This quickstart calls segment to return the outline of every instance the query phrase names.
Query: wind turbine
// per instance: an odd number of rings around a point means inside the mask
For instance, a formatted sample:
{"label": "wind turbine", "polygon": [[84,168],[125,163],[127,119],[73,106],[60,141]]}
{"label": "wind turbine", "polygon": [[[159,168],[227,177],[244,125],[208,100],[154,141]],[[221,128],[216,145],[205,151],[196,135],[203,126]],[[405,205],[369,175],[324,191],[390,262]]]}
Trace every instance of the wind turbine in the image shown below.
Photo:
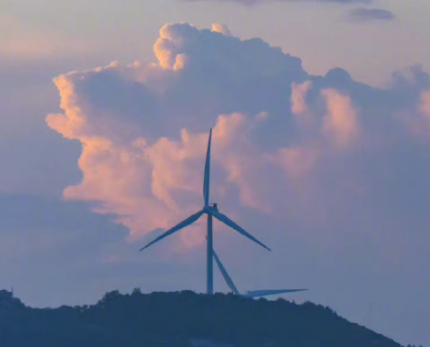
{"label": "wind turbine", "polygon": [[177,232],[187,226],[197,221],[203,214],[207,214],[207,294],[213,294],[213,217],[214,217],[244,236],[270,251],[270,248],[269,248],[246,231],[236,223],[225,215],[219,212],[218,209],[217,204],[209,204],[210,186],[210,161],[211,151],[212,129],[210,129],[204,173],[203,194],[204,205],[203,209],[190,216],[167,231],[139,250],[142,251],[159,241]]}
{"label": "wind turbine", "polygon": [[245,293],[240,293],[236,286],[223,265],[221,261],[213,249],[213,255],[219,269],[226,283],[235,295],[250,298],[262,297],[279,294],[289,293],[296,292],[305,291],[308,289],[288,289],[270,290],[266,290],[248,291]]}

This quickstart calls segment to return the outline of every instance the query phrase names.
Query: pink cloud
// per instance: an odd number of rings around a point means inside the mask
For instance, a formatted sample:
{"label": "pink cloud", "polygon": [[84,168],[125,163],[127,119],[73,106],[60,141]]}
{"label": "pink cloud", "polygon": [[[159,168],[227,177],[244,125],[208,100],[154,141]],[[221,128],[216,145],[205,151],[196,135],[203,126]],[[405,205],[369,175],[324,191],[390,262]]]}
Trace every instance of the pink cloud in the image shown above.
{"label": "pink cloud", "polygon": [[343,95],[334,89],[327,89],[320,92],[325,99],[327,107],[327,113],[324,120],[324,131],[331,141],[337,146],[343,148],[350,145],[356,141],[360,131],[360,128],[358,122],[358,113],[352,104],[351,99],[347,96]]}
{"label": "pink cloud", "polygon": [[282,167],[290,178],[300,178],[309,173],[310,173],[316,164],[320,154],[317,148],[295,147],[291,148],[285,148],[281,149],[273,159],[276,163]]}
{"label": "pink cloud", "polygon": [[306,103],[306,99],[305,99],[308,92],[312,86],[312,82],[310,81],[306,81],[306,82],[299,84],[296,83],[292,83],[291,102],[292,105],[291,110],[293,114],[302,114],[307,112],[308,111],[308,107]]}
{"label": "pink cloud", "polygon": [[421,94],[420,107],[420,112],[424,115],[430,118],[430,91],[425,91]]}
{"label": "pink cloud", "polygon": [[[83,176],[82,181],[66,188],[63,193],[66,199],[93,201],[95,212],[116,215],[116,221],[129,228],[131,239],[139,238],[158,228],[167,228],[201,206],[202,173],[209,127],[214,127],[212,192],[214,201],[222,201],[233,206],[232,214],[255,213],[271,214],[310,223],[315,228],[331,224],[326,215],[342,216],[356,213],[353,208],[345,212],[347,198],[356,199],[372,192],[372,181],[360,174],[361,164],[373,160],[372,153],[380,153],[394,147],[392,133],[403,133],[405,126],[393,116],[401,109],[417,109],[401,89],[378,90],[353,82],[340,68],[324,77],[308,75],[302,68],[300,60],[270,46],[260,39],[242,40],[230,36],[221,25],[209,30],[201,30],[186,24],[170,24],[163,27],[154,48],[156,60],[153,64],[134,63],[128,66],[114,64],[101,68],[59,76],[54,81],[60,93],[62,113],[46,116],[48,126],[69,139],[78,140],[83,148],[78,164]],[[182,242],[189,248],[203,240],[197,226],[184,236]],[[381,93],[395,102],[378,104]],[[421,113],[427,112],[427,96],[423,96]],[[307,219],[303,210],[313,210],[313,219]],[[302,123],[305,112],[313,122]],[[401,141],[414,141],[406,135]],[[288,207],[288,217],[283,212]]]}

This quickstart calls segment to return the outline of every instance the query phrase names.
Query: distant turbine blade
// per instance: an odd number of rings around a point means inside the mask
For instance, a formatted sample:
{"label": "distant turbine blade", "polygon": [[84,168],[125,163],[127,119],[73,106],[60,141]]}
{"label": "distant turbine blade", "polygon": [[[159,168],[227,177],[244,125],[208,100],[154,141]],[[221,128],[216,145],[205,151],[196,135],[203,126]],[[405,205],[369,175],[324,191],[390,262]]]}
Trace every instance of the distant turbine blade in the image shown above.
{"label": "distant turbine blade", "polygon": [[258,240],[233,221],[230,219],[225,215],[213,209],[211,209],[210,213],[219,220],[234,229],[238,232],[244,236],[248,238],[270,251],[271,251],[271,249]]}
{"label": "distant turbine blade", "polygon": [[224,267],[222,263],[218,257],[214,250],[213,251],[213,255],[218,267],[220,271],[223,276],[226,283],[227,284],[234,294],[238,295],[240,294],[236,287],[231,278]]}
{"label": "distant turbine blade", "polygon": [[249,291],[245,294],[242,294],[242,296],[252,298],[256,297],[260,297],[272,295],[287,293],[298,292],[302,291],[306,291],[308,289],[288,289],[284,290],[263,290],[253,291]]}
{"label": "distant turbine blade", "polygon": [[148,244],[139,250],[142,251],[155,243],[163,239],[168,236],[169,236],[183,228],[197,221],[204,212],[202,209],[201,211],[197,212],[175,226],[164,233]]}
{"label": "distant turbine blade", "polygon": [[205,164],[204,179],[203,191],[204,201],[205,206],[208,206],[209,202],[210,186],[210,165],[211,147],[212,131],[212,127],[210,130],[208,143],[207,150],[206,160]]}

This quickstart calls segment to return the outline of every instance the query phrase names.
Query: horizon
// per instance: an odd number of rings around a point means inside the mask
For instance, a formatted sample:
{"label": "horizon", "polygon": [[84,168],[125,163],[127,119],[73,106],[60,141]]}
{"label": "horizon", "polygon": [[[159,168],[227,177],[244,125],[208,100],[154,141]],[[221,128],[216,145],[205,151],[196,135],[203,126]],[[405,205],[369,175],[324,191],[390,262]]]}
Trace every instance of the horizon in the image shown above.
{"label": "horizon", "polygon": [[[341,1],[319,0],[198,0],[133,0],[125,5],[116,0],[76,2],[42,1],[36,4],[6,0],[0,22],[3,34],[0,40],[0,107],[2,123],[0,130],[0,248],[1,265],[0,288],[12,288],[25,302],[38,307],[85,304],[114,289],[127,292],[139,286],[144,292],[181,290],[206,291],[206,224],[202,219],[141,253],[138,249],[201,208],[208,129],[213,129],[210,203],[217,202],[224,212],[247,232],[273,250],[267,252],[214,219],[215,241],[214,247],[241,292],[275,288],[306,288],[310,291],[281,296],[299,302],[311,301],[331,308],[344,317],[404,344],[430,346],[430,306],[426,304],[429,290],[430,198],[430,61],[430,1],[420,0],[405,4],[402,0]],[[214,271],[214,291],[229,292],[222,273]]]}

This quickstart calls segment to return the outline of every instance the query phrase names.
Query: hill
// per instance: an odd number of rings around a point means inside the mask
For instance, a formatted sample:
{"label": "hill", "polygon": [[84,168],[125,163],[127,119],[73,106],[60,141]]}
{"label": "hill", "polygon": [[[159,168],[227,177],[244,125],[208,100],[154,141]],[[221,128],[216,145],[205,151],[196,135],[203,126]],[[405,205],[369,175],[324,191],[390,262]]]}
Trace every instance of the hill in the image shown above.
{"label": "hill", "polygon": [[251,347],[255,346],[327,347],[401,347],[401,345],[364,327],[347,321],[328,308],[310,303],[296,304],[280,299],[275,301],[253,300],[231,295],[218,294],[210,296],[187,291],[181,292],[142,294],[138,289],[131,294],[121,294],[116,291],[107,293],[96,305],[71,307],[65,306],[53,309],[37,309],[28,307],[8,291],[0,291],[0,346],[5,347],[150,347]]}

